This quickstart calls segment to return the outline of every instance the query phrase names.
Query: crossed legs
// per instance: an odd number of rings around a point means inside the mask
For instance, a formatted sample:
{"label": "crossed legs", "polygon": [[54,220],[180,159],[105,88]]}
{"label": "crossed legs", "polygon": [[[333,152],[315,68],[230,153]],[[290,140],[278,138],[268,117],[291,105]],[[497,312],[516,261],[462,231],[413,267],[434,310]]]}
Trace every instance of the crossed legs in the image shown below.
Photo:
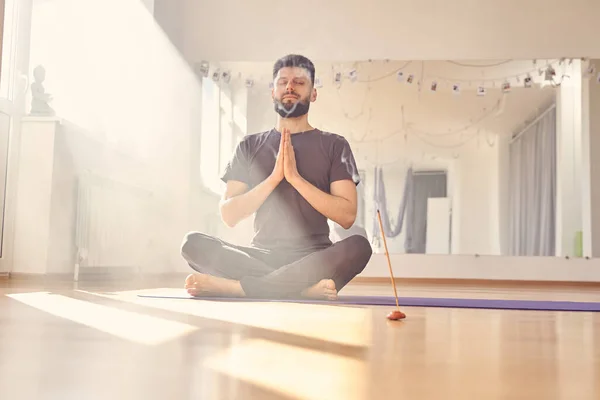
{"label": "crossed legs", "polygon": [[338,291],[363,270],[372,255],[372,249],[367,239],[359,235],[351,236],[324,249],[308,253],[273,252],[233,245],[205,234],[194,232],[187,235],[182,246],[182,255],[193,269],[199,273],[186,277],[186,287],[192,295],[220,295],[259,298],[279,298],[305,296],[335,299]]}

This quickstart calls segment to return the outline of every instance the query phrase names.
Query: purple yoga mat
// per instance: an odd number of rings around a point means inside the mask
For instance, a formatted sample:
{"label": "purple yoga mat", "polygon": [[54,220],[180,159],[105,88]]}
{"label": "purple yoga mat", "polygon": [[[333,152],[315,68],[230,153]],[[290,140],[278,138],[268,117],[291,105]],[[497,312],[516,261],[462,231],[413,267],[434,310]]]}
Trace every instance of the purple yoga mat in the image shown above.
{"label": "purple yoga mat", "polygon": [[[600,302],[545,301],[529,300],[472,299],[456,298],[433,298],[399,297],[399,304],[402,306],[425,307],[466,308],[487,309],[526,310],[556,311],[600,312]],[[215,297],[196,297],[165,295],[139,295],[139,297],[152,298],[184,299],[232,302],[285,302],[315,304],[332,304],[394,306],[396,305],[394,297],[374,296],[339,296],[337,301],[302,299],[259,299]]]}

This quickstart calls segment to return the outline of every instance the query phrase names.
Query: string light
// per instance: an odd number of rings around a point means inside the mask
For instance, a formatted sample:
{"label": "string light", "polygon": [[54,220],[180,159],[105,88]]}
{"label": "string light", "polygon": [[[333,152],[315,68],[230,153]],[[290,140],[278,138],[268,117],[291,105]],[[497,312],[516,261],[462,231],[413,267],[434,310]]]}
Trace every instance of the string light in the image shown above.
{"label": "string light", "polygon": [[220,79],[220,70],[218,69],[214,71],[212,75],[212,79],[214,82],[218,82]]}
{"label": "string light", "polygon": [[352,69],[348,74],[348,78],[349,78],[351,82],[356,82],[358,75],[357,71],[356,69]]}
{"label": "string light", "polygon": [[[446,60],[447,63],[450,63],[458,66],[472,68],[486,68],[499,66],[504,65],[513,61],[512,59],[508,59],[508,60],[501,61],[496,63],[488,64],[471,64],[463,63],[451,60]],[[534,59],[534,63],[535,65],[535,61]]]}
{"label": "string light", "polygon": [[420,135],[413,132],[414,136],[426,144],[434,148],[443,149],[450,149],[462,147],[466,144],[471,141],[476,137],[479,135],[476,133],[470,136],[468,139],[455,144],[447,145],[436,144],[421,136]]}
{"label": "string light", "polygon": [[[450,88],[450,91],[457,95],[461,94],[463,85],[476,86],[475,92],[479,96],[487,95],[486,83],[490,83],[494,88],[498,82],[503,95],[509,92],[513,89],[511,82],[515,81],[521,86],[527,88],[532,87],[533,81],[532,75],[536,72],[544,81],[549,82],[555,87],[561,84],[567,75],[563,72],[560,82],[556,82],[556,70],[554,64],[558,63],[566,71],[567,65],[572,65],[574,59],[561,58],[557,60],[545,61],[546,65],[541,67],[538,60],[532,60],[532,67],[519,73],[501,77],[482,77],[474,79],[464,79],[443,77],[430,75],[426,79],[424,69],[425,62],[422,61],[421,70],[417,72],[407,72],[406,68],[411,65],[413,61],[406,61],[400,66],[375,77],[361,72],[360,67],[365,62],[356,62],[351,69],[344,68],[345,74],[332,67],[333,83],[342,106],[343,115],[350,120],[357,120],[364,115],[371,88],[371,84],[395,76],[397,81],[408,85],[417,84],[420,93],[423,84],[430,92],[437,93],[443,88]],[[479,143],[481,132],[462,136],[490,116],[495,115],[499,108],[499,102],[493,108],[485,112],[475,120],[457,129],[437,133],[427,132],[406,124],[404,120],[404,110],[402,110],[402,128],[394,130],[382,137],[370,138],[374,130],[368,129],[372,118],[372,109],[368,109],[367,127],[359,137],[352,133],[354,143],[358,145],[375,142],[379,144],[402,135],[407,142],[409,135],[434,148],[447,149],[459,148],[477,138]],[[363,100],[360,111],[352,115],[343,107],[340,89],[345,79],[353,83],[367,83]],[[220,81],[228,84],[232,78],[231,71],[212,67],[206,60],[194,65],[194,71],[198,75],[204,77],[211,77],[215,82]],[[481,64],[470,64],[448,60],[447,63],[466,68],[494,68],[514,61],[506,60],[495,63]],[[453,135],[461,135],[458,141],[450,144],[434,143],[431,138],[448,137]],[[237,73],[238,79],[244,79],[247,88],[255,86],[255,78],[244,78],[241,73]],[[600,73],[595,77],[596,69],[595,65],[590,65],[586,72],[600,83]],[[485,140],[489,146],[494,146],[496,139],[484,133]],[[321,78],[317,77],[314,85],[319,88],[323,86]],[[269,81],[269,87],[273,88],[273,82]],[[389,59],[384,62],[389,64]],[[372,63],[372,59],[367,62]]]}
{"label": "string light", "polygon": [[395,75],[397,76],[399,80],[404,75],[400,73],[413,62],[411,61],[407,61],[405,64],[398,68],[394,70],[379,77],[365,80],[358,80],[358,82],[366,83],[370,83],[380,81],[389,77]]}
{"label": "string light", "polygon": [[[540,72],[540,77],[543,73],[543,69],[535,67],[535,63],[533,68],[532,68],[522,72],[514,74],[491,78],[473,79],[469,79],[453,78],[438,76],[430,76],[430,78],[435,79],[439,81],[441,80],[449,82],[466,83],[476,81],[484,83],[489,82],[506,81],[530,74],[537,71]],[[547,66],[550,66],[554,63],[558,62],[560,60],[554,60],[547,63]]]}
{"label": "string light", "polygon": [[[501,88],[506,91],[513,88],[511,83],[508,87],[505,82],[516,81],[517,85],[527,88],[532,87],[533,81],[532,74],[537,73],[545,81],[550,82],[553,87],[559,86],[568,75],[562,74],[560,82],[556,82],[552,76],[556,76],[556,68],[552,65],[557,63],[565,69],[573,64],[574,58],[562,58],[546,61],[546,67],[539,67],[539,60],[532,60],[532,68],[526,70],[519,73],[504,76],[490,77],[483,77],[474,79],[460,78],[455,78],[433,75],[428,75],[426,80],[424,71],[425,61],[421,61],[421,67],[420,76],[414,73],[406,73],[406,68],[411,65],[414,61],[406,61],[399,67],[375,77],[369,76],[364,78],[365,74],[361,72],[359,67],[366,63],[372,64],[374,60],[360,61],[354,62],[352,68],[344,74],[338,71],[332,66],[333,84],[339,88],[343,85],[344,78],[353,83],[371,83],[378,82],[395,75],[398,82],[410,85],[416,83],[420,93],[424,85],[428,86],[430,92],[439,92],[441,87],[449,87],[450,91],[458,95],[462,93],[462,86],[474,87],[474,82],[479,83],[475,91],[478,96],[486,96],[486,91],[482,89],[488,82],[495,88],[497,82],[501,82]],[[213,81],[221,81],[228,84],[233,76],[229,70],[221,72],[217,66],[211,76],[211,66],[207,60],[194,64],[194,72],[200,77],[212,76]],[[460,67],[485,69],[497,67],[518,61],[510,59],[492,63],[482,64],[461,62],[449,60],[443,61]],[[322,80],[315,81],[315,86],[319,88],[323,86]],[[594,76],[595,70],[588,71],[587,75]],[[391,60],[383,60],[384,65]],[[238,78],[244,80],[240,72]],[[271,90],[272,85],[268,84]],[[595,68],[592,64],[591,68]]]}
{"label": "string light", "polygon": [[201,62],[196,64],[195,66],[195,70],[198,76],[207,78],[210,70],[210,65],[207,61],[203,61]]}
{"label": "string light", "polygon": [[223,82],[228,83],[230,82],[231,78],[231,72],[228,70],[226,70],[222,72],[221,78]]}

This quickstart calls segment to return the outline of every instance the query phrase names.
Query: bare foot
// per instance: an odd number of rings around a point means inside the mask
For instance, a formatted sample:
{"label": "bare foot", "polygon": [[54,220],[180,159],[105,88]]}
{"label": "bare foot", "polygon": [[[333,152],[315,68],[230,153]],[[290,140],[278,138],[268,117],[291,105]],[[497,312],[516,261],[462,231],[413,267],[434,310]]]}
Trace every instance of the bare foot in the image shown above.
{"label": "bare foot", "polygon": [[245,294],[238,280],[237,281],[205,274],[195,273],[187,276],[185,282],[185,288],[190,295],[195,296],[224,296],[243,297]]}
{"label": "bare foot", "polygon": [[337,292],[334,281],[330,279],[323,279],[316,284],[306,289],[302,292],[302,296],[312,298],[330,300],[337,300]]}

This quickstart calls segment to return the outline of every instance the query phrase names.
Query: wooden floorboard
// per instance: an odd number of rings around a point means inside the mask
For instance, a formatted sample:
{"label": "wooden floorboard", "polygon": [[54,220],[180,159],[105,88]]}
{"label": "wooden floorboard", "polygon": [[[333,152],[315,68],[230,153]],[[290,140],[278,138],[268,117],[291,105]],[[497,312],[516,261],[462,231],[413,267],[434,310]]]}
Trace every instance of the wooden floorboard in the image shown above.
{"label": "wooden floorboard", "polygon": [[[137,293],[179,291],[180,280],[112,282],[39,281],[33,280],[0,280],[0,398],[11,399],[259,399],[474,399],[600,399],[600,315],[596,313],[457,309],[406,307],[407,320],[394,322],[384,318],[392,308],[272,303],[234,303],[140,298]],[[399,282],[400,295],[562,299],[571,298],[600,301],[599,291],[588,288],[529,286],[446,285]],[[389,282],[351,283],[343,293],[393,295]]]}

